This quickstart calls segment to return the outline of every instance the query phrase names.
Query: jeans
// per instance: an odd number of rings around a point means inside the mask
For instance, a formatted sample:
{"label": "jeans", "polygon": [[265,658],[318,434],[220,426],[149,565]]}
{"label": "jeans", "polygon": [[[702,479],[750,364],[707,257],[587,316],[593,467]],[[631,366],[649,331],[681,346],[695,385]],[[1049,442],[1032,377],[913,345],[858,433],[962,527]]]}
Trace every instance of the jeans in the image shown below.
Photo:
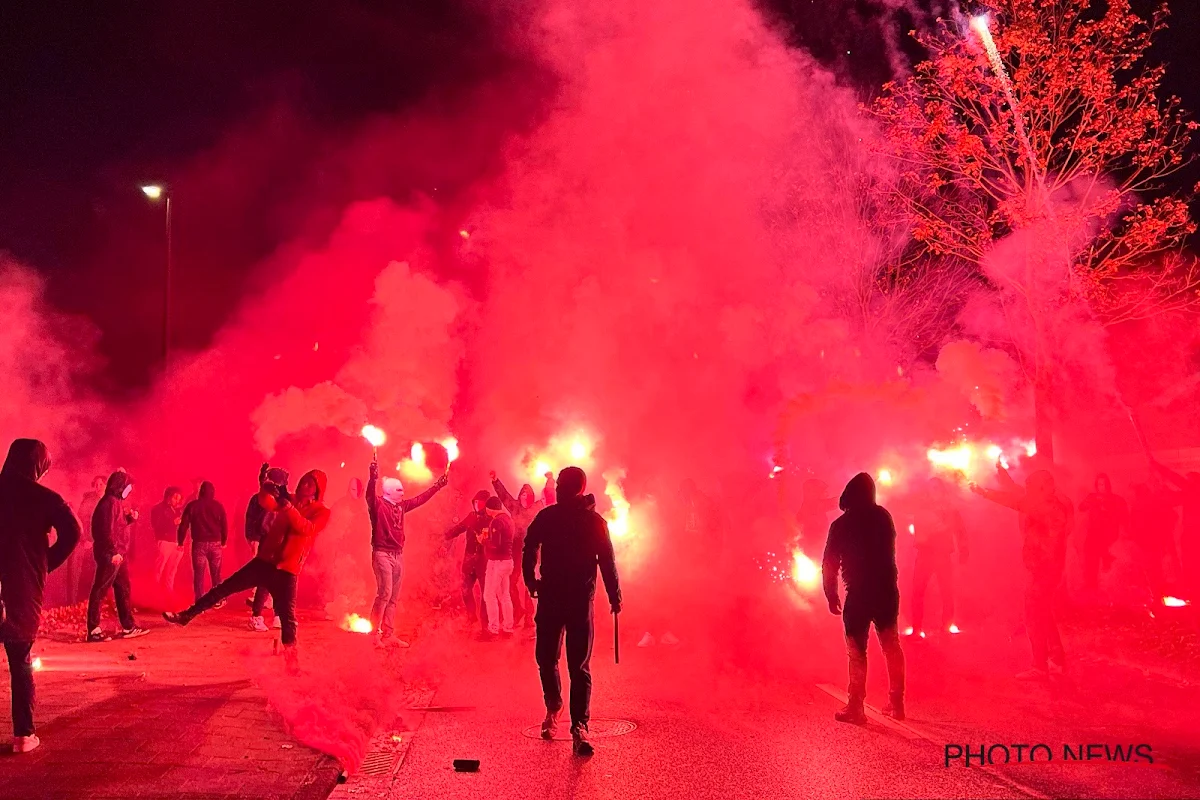
{"label": "jeans", "polygon": [[155,573],[156,581],[167,589],[168,593],[173,592],[179,568],[184,554],[174,540],[158,540],[157,545],[157,552],[155,564]]}
{"label": "jeans", "polygon": [[87,628],[89,633],[100,626],[101,605],[110,588],[113,592],[121,627],[126,631],[137,627],[132,613],[131,598],[131,590],[127,560],[122,560],[119,565],[113,565],[110,559],[96,565],[96,574],[89,598],[87,614]]}
{"label": "jeans", "polygon": [[294,645],[297,637],[296,608],[296,592],[298,576],[279,569],[265,561],[254,558],[223,582],[198,599],[194,605],[180,613],[180,618],[185,624],[234,594],[263,586],[273,599],[275,611],[281,622],[281,641],[286,646]]}
{"label": "jeans", "polygon": [[950,553],[932,553],[918,549],[913,576],[912,625],[915,631],[921,631],[924,622],[925,600],[930,579],[936,576],[942,600],[942,623],[944,629],[954,622],[954,567]]}
{"label": "jeans", "polygon": [[372,628],[379,631],[383,636],[390,636],[394,631],[395,612],[403,575],[403,553],[399,551],[374,550],[372,554],[372,564],[377,590],[370,616]]}
{"label": "jeans", "polygon": [[586,729],[590,716],[590,702],[592,683],[590,667],[594,633],[593,604],[590,598],[585,601],[575,597],[570,603],[557,598],[540,596],[537,609],[535,654],[546,707],[550,711],[559,711],[563,706],[558,662],[565,636],[567,665],[570,682],[570,712],[572,727],[581,726]]}
{"label": "jeans", "polygon": [[[478,618],[484,630],[488,627],[487,605],[484,601],[486,596],[485,592],[486,562],[480,557],[473,557],[464,561],[462,575],[462,598],[467,611],[469,620],[473,622]],[[474,591],[476,583],[479,583],[480,595],[479,601],[475,599]]]}
{"label": "jeans", "polygon": [[223,548],[220,542],[199,542],[193,541],[191,554],[192,558],[194,594],[198,602],[204,593],[204,574],[206,566],[210,576],[211,587],[216,587],[221,581],[221,565]]}
{"label": "jeans", "polygon": [[519,619],[524,619],[526,627],[532,624],[534,609],[534,603],[526,585],[520,574],[521,568],[519,551],[514,558],[513,576],[510,581],[511,585],[511,596],[514,608],[514,623]]}
{"label": "jeans", "polygon": [[1060,581],[1060,576],[1056,574],[1034,574],[1027,587],[1025,600],[1026,612],[1026,626],[1032,649],[1033,667],[1046,671],[1049,659],[1060,665],[1064,665],[1064,651],[1054,614],[1054,604],[1055,594]]}
{"label": "jeans", "polygon": [[886,592],[877,596],[848,594],[844,605],[843,616],[849,666],[848,696],[850,704],[860,704],[865,701],[867,678],[867,649],[870,626],[874,625],[884,654],[888,673],[890,694],[893,701],[902,702],[905,690],[905,662],[897,627],[899,608],[899,592]]}
{"label": "jeans", "polygon": [[6,641],[4,644],[10,671],[12,696],[11,701],[14,736],[20,737],[32,735],[34,731],[33,715],[35,702],[35,689],[31,653],[33,642],[15,641]]}
{"label": "jeans", "polygon": [[513,630],[513,606],[511,592],[511,581],[514,565],[512,559],[488,560],[484,585],[484,599],[487,610],[488,629],[493,635],[502,631],[510,634]]}

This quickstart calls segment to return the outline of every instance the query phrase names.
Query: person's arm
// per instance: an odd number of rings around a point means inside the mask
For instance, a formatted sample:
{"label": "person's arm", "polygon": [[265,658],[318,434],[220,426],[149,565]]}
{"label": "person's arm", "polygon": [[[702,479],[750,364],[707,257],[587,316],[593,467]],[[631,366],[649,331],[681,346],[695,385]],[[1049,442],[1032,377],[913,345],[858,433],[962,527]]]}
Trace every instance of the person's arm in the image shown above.
{"label": "person's arm", "polygon": [[539,549],[541,544],[542,534],[539,514],[528,527],[521,561],[522,565],[522,576],[531,595],[538,596],[538,582],[536,578],[536,570]]}
{"label": "person's arm", "polygon": [[191,519],[194,501],[187,505],[184,509],[179,527],[177,533],[177,545],[183,548],[188,531],[192,524]]}
{"label": "person's arm", "polygon": [[445,535],[445,539],[449,541],[464,533],[468,530],[470,520],[472,515],[468,515],[468,516],[448,530]]}
{"label": "person's arm", "polygon": [[408,512],[420,507],[429,501],[434,496],[447,484],[448,480],[447,475],[442,475],[430,488],[413,498],[402,500],[401,507],[404,512]]}
{"label": "person's arm", "polygon": [[374,460],[369,467],[369,477],[365,492],[365,499],[369,508],[374,508],[376,502],[378,478],[378,463]]}
{"label": "person's arm", "polygon": [[107,504],[103,497],[95,509],[92,516],[92,531],[94,546],[94,551],[98,558],[106,560],[111,559],[115,554],[113,540],[113,535],[121,513],[119,505],[115,501]]}
{"label": "person's arm", "polygon": [[291,502],[283,505],[279,512],[285,514],[292,529],[300,536],[314,536],[326,527],[330,518],[330,510],[322,506],[309,518],[302,514]]}
{"label": "person's arm", "polygon": [[492,484],[495,491],[504,506],[510,514],[516,514],[518,509],[518,505],[516,500],[508,491],[500,479],[492,472]]}
{"label": "person's arm", "polygon": [[998,504],[1019,512],[1023,511],[1025,496],[1023,491],[1006,491],[986,488],[975,484],[971,484],[971,491],[986,499]]}
{"label": "person's arm", "polygon": [[837,534],[837,528],[831,525],[822,559],[822,573],[823,587],[831,612],[840,613],[841,605],[838,582],[838,578],[842,563],[842,554],[840,544],[840,538]]}
{"label": "person's arm", "polygon": [[221,536],[221,544],[223,548],[227,545],[228,531],[227,517],[225,509],[223,505],[219,505],[220,512],[219,517]]}
{"label": "person's arm", "polygon": [[617,614],[622,611],[622,595],[619,583],[619,578],[615,562],[615,555],[610,533],[604,520],[600,517],[599,524],[599,543],[597,557],[600,571],[609,601],[612,613]]}
{"label": "person's arm", "polygon": [[66,503],[60,498],[53,510],[51,521],[57,535],[55,544],[49,548],[47,556],[48,571],[53,571],[65,562],[78,544],[81,536],[81,526],[79,521]]}
{"label": "person's arm", "polygon": [[1006,467],[997,465],[996,471],[998,480],[1001,485],[1003,491],[1012,492],[1023,492],[1022,487],[1014,480]]}

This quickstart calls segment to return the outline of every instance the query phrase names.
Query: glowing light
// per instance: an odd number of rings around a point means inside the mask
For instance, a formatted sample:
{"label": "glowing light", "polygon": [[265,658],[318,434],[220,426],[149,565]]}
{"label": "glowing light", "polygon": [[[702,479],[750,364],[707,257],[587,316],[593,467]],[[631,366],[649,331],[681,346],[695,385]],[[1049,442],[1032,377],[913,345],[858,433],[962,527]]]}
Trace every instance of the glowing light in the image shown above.
{"label": "glowing light", "polygon": [[159,185],[145,185],[141,187],[141,189],[147,198],[154,200],[157,200],[161,198],[163,194],[163,187]]}
{"label": "glowing light", "polygon": [[465,228],[459,231],[460,237],[465,240],[470,239],[470,234]]}
{"label": "glowing light", "polygon": [[549,473],[554,472],[547,462],[540,460],[536,462],[534,470],[536,474],[536,477],[542,477]]}
{"label": "glowing light", "polygon": [[926,633],[923,631],[922,631],[918,633],[919,637],[923,639],[926,638]]}
{"label": "glowing light", "polygon": [[908,532],[911,534],[915,535],[915,524],[909,524],[908,528]]}
{"label": "glowing light", "polygon": [[44,667],[42,659],[39,657],[35,657],[32,661],[32,669],[35,671],[42,671]]}
{"label": "glowing light", "polygon": [[588,453],[588,446],[581,440],[577,439],[572,444],[570,448],[570,455],[573,460],[581,460],[587,457]]}
{"label": "glowing light", "polygon": [[955,624],[951,624],[948,629],[949,634],[957,634],[961,633],[961,629]]}
{"label": "glowing light", "polygon": [[821,582],[821,576],[820,567],[801,551],[798,549],[793,551],[791,576],[795,584],[803,589],[812,590],[818,588]]}
{"label": "glowing light", "polygon": [[987,457],[989,460],[994,462],[1000,459],[1003,454],[1002,448],[997,445],[992,444],[987,447],[986,452]]}
{"label": "glowing light", "polygon": [[629,518],[631,507],[622,490],[619,482],[624,476],[623,470],[605,474],[606,485],[604,491],[612,503],[612,508],[605,516],[610,534],[617,539],[623,538],[630,533]]}
{"label": "glowing light", "polygon": [[411,447],[409,460],[401,462],[397,465],[397,469],[405,479],[420,483],[432,480],[432,473],[426,465],[427,455],[423,446],[420,442],[414,442]]}
{"label": "glowing light", "polygon": [[346,461],[345,463],[344,461],[340,463],[340,467],[343,468],[345,468]]}
{"label": "glowing light", "polygon": [[367,424],[362,427],[361,434],[372,446],[377,448],[383,445],[386,441],[386,433],[381,429],[375,426]]}
{"label": "glowing light", "polygon": [[783,467],[776,465],[771,471],[768,477],[774,479],[779,473],[783,472]]}
{"label": "glowing light", "polygon": [[1036,456],[1037,452],[1037,447],[1035,441],[1028,441],[1023,444],[1025,450],[1026,456],[1031,457]]}
{"label": "glowing light", "polygon": [[424,448],[421,443],[418,442],[413,444],[410,450],[410,460],[415,464],[425,466],[426,457]]}
{"label": "glowing light", "polygon": [[914,632],[914,628],[910,626],[904,630],[903,635],[907,636],[911,636]]}
{"label": "glowing light", "polygon": [[974,31],[982,37],[986,35],[990,38],[990,19],[988,14],[981,14],[972,17],[969,24]]}
{"label": "glowing light", "polygon": [[964,473],[968,472],[971,466],[973,454],[973,449],[970,444],[964,443],[955,447],[943,450],[931,447],[927,452],[927,457],[930,463],[936,467],[958,471]]}
{"label": "glowing light", "polygon": [[351,632],[362,634],[368,634],[372,632],[373,628],[372,624],[369,619],[364,618],[355,613],[351,613],[345,617],[342,626],[343,629]]}
{"label": "glowing light", "polygon": [[440,443],[446,451],[449,463],[458,459],[460,452],[458,442],[454,437],[450,437],[440,442]]}
{"label": "glowing light", "polygon": [[1190,601],[1171,596],[1167,596],[1162,599],[1162,603],[1165,607],[1176,608],[1186,607],[1186,606],[1190,605]]}
{"label": "glowing light", "polygon": [[891,471],[887,469],[881,469],[878,474],[878,481],[881,485],[888,486],[893,485],[893,477]]}

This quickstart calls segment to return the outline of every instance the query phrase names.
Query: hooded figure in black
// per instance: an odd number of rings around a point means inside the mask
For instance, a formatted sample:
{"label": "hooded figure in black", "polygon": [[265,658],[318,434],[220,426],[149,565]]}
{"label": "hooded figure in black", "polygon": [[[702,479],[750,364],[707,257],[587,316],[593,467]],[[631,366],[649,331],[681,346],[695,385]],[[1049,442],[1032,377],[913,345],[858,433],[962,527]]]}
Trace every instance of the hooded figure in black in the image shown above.
{"label": "hooded figure in black", "polygon": [[[488,632],[488,622],[484,590],[487,567],[487,559],[483,546],[484,535],[492,522],[486,511],[486,504],[491,495],[485,490],[481,490],[473,497],[471,513],[446,533],[447,542],[462,534],[466,534],[464,554],[462,564],[462,596],[469,620],[473,623],[477,618],[481,623],[481,635],[486,636]],[[479,600],[475,599],[475,584],[479,585]]]}
{"label": "hooded figure in black", "polygon": [[221,583],[222,554],[228,540],[228,526],[225,508],[215,497],[215,487],[211,481],[202,481],[198,499],[188,503],[184,509],[178,531],[178,546],[182,551],[189,528],[192,536],[192,559],[194,591],[197,602],[204,594],[204,574],[207,569],[210,577],[210,589]]}
{"label": "hooded figure in black", "polygon": [[[52,464],[46,446],[38,440],[16,439],[12,444],[0,475],[0,634],[8,659],[12,689],[12,710],[16,752],[27,752],[38,745],[33,723],[34,689],[31,649],[38,633],[47,573],[63,564],[79,542],[81,531],[79,523],[62,497],[37,483]],[[50,546],[49,533],[52,527],[56,532],[57,540]]]}
{"label": "hooded figure in black", "polygon": [[[873,623],[886,659],[890,688],[890,701],[883,713],[898,719],[904,719],[905,664],[897,628],[900,600],[895,550],[896,534],[892,517],[886,509],[876,503],[875,484],[870,475],[861,472],[848,483],[839,500],[842,515],[831,524],[822,563],[824,589],[831,613],[843,616],[849,661],[848,705],[834,716],[840,721],[861,723],[865,721],[864,704],[866,692],[868,633]],[[839,595],[838,581],[839,571],[846,588],[844,611]]]}
{"label": "hooded figure in black", "polygon": [[620,613],[622,600],[612,543],[605,519],[595,512],[595,496],[582,494],[586,486],[586,474],[575,466],[560,471],[557,484],[557,503],[540,512],[529,526],[522,556],[522,574],[532,596],[537,597],[535,651],[547,712],[542,728],[542,738],[552,739],[563,703],[558,663],[565,635],[567,664],[570,681],[570,710],[574,750],[577,755],[591,755],[593,749],[587,740],[591,689],[590,661],[594,631],[593,613],[597,568],[602,575],[612,614]]}
{"label": "hooded figure in black", "polygon": [[133,485],[129,475],[121,469],[110,475],[105,492],[93,513],[91,528],[94,542],[93,554],[96,562],[96,573],[89,599],[87,615],[87,640],[91,642],[110,640],[100,627],[101,604],[109,589],[113,591],[122,631],[120,635],[125,638],[133,638],[149,632],[136,626],[132,611],[128,558],[131,542],[132,524],[137,520],[137,512],[124,510],[123,501],[131,493]]}

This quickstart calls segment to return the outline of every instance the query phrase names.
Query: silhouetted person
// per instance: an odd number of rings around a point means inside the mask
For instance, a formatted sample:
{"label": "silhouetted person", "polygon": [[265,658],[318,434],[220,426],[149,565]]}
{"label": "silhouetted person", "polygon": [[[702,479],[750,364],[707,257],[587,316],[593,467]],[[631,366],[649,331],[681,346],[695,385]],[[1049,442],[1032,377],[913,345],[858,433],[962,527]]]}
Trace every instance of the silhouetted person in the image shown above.
{"label": "silhouetted person", "polygon": [[1024,488],[1017,484],[1005,469],[998,467],[998,476],[1005,488],[997,490],[971,485],[971,490],[994,502],[1017,511],[1022,539],[1022,561],[1029,574],[1025,600],[1026,626],[1031,645],[1033,662],[1031,669],[1016,676],[1023,680],[1044,680],[1050,673],[1061,674],[1065,668],[1065,655],[1054,612],[1055,596],[1062,579],[1066,559],[1067,541],[1073,523],[1073,505],[1058,493],[1053,475],[1045,470],[1037,470],[1027,478]]}
{"label": "silhouetted person", "polygon": [[537,500],[532,486],[528,483],[521,485],[516,499],[512,496],[493,470],[491,477],[494,491],[512,517],[515,527],[513,544],[514,570],[518,578],[511,581],[511,595],[514,608],[514,623],[523,620],[526,627],[533,627],[534,604],[523,581],[519,579],[519,563],[529,525],[545,505],[543,501]]}
{"label": "silhouetted person", "polygon": [[[470,622],[481,621],[480,635],[485,638],[488,634],[488,620],[485,599],[485,586],[487,561],[482,542],[483,534],[491,523],[485,506],[491,495],[486,490],[481,490],[472,498],[472,511],[446,533],[447,542],[465,533],[465,548],[461,567],[462,579],[462,597]],[[476,583],[479,588],[479,600],[474,599]]]}
{"label": "silhouetted person", "polygon": [[[529,527],[522,558],[523,576],[532,596],[538,598],[535,651],[547,712],[542,728],[543,738],[552,740],[563,704],[558,662],[565,635],[567,665],[570,682],[570,709],[573,750],[578,755],[592,755],[593,749],[587,739],[591,690],[590,660],[594,633],[593,615],[597,568],[602,575],[612,614],[621,613],[621,595],[613,548],[605,519],[595,512],[595,498],[584,494],[587,476],[579,467],[567,467],[558,474],[556,504],[540,512]],[[540,578],[537,570],[540,554]]]}
{"label": "silhouetted person", "polygon": [[[281,491],[286,493],[289,476],[288,472],[281,468],[273,468],[267,463],[262,463],[259,475],[259,490],[250,498],[245,515],[245,535],[250,547],[252,559],[257,556],[263,539],[274,520],[274,512],[267,509],[259,498],[264,491],[271,494],[276,494]],[[251,603],[251,618],[249,624],[251,630],[262,632],[269,630],[263,616],[270,595],[266,585],[256,586]],[[278,614],[273,627],[281,627]]]}
{"label": "silhouetted person", "polygon": [[[33,720],[35,696],[31,649],[38,635],[47,573],[56,569],[65,562],[80,539],[80,524],[62,497],[37,483],[52,465],[47,448],[42,442],[30,439],[13,440],[0,475],[0,639],[4,644],[10,672],[12,715],[14,733],[13,752],[27,753],[40,745]],[[52,527],[56,533],[56,542],[50,546],[49,533]]]}
{"label": "silhouetted person", "polygon": [[[215,487],[210,481],[203,481],[199,491],[199,497],[184,508],[178,531],[178,549],[182,552],[189,529],[192,536],[192,558],[194,595],[197,601],[204,595],[204,572],[208,571],[210,578],[210,589],[221,583],[222,554],[228,539],[228,526],[225,508],[215,497]],[[222,600],[217,607],[225,605]]]}
{"label": "silhouetted person", "polygon": [[1182,507],[1182,519],[1180,527],[1180,543],[1179,550],[1183,582],[1189,595],[1188,599],[1194,602],[1200,601],[1200,472],[1191,471],[1185,475],[1181,475],[1154,461],[1154,466],[1163,479],[1175,487],[1178,491],[1174,493],[1175,504]]}
{"label": "silhouetted person", "polygon": [[166,589],[168,593],[173,593],[176,578],[182,557],[182,553],[177,543],[178,528],[182,520],[183,502],[183,494],[179,487],[172,486],[165,488],[163,501],[151,508],[151,525],[156,541],[157,550],[155,565],[155,581]]}
{"label": "silhouetted person", "polygon": [[[839,500],[839,506],[843,513],[830,526],[822,563],[824,589],[831,613],[843,616],[849,663],[848,704],[834,715],[838,721],[857,723],[866,722],[864,707],[867,677],[867,648],[870,629],[873,623],[886,659],[890,692],[884,713],[898,720],[904,719],[905,662],[897,628],[900,600],[895,550],[896,534],[891,514],[875,502],[875,482],[869,474],[860,473],[849,481]],[[838,577],[840,572],[846,588],[844,609],[839,596]]]}
{"label": "silhouetted person", "polygon": [[1097,587],[1099,574],[1108,571],[1114,560],[1110,549],[1118,540],[1121,529],[1128,524],[1129,510],[1125,500],[1113,492],[1110,478],[1102,472],[1096,476],[1093,491],[1080,503],[1079,510],[1085,517],[1083,552],[1084,587],[1092,591]]}
{"label": "silhouetted person", "polygon": [[1147,588],[1156,603],[1172,591],[1170,577],[1176,570],[1178,559],[1174,538],[1174,530],[1179,518],[1174,509],[1175,498],[1162,485],[1157,476],[1152,475],[1150,484],[1135,484],[1130,524],[1145,577]]}
{"label": "silhouetted person", "polygon": [[77,509],[77,517],[81,525],[81,536],[79,545],[72,554],[65,565],[68,602],[74,604],[87,598],[91,584],[90,572],[94,573],[94,568],[90,566],[92,561],[93,541],[91,531],[91,519],[96,506],[103,496],[107,479],[103,476],[95,476],[90,490],[83,495]]}
{"label": "silhouetted person", "polygon": [[105,493],[93,512],[91,529],[94,541],[93,553],[96,564],[96,574],[89,598],[87,614],[87,642],[98,642],[112,640],[100,627],[102,603],[109,590],[113,592],[121,628],[118,636],[122,638],[134,638],[150,632],[137,626],[132,609],[128,559],[132,535],[132,525],[138,518],[137,511],[123,508],[123,501],[128,498],[133,488],[133,483],[125,470],[118,470],[110,475],[106,485]]}
{"label": "silhouetted person", "polygon": [[391,643],[407,648],[407,642],[394,638],[395,611],[403,576],[403,553],[405,542],[404,518],[406,514],[427,503],[449,480],[444,474],[427,490],[410,499],[404,499],[404,486],[398,478],[383,478],[381,492],[377,461],[372,461],[366,492],[366,501],[371,527],[372,564],[377,590],[370,616],[372,628],[378,632],[377,644],[384,647]]}
{"label": "silhouetted person", "polygon": [[955,571],[953,555],[957,552],[960,564],[965,564],[969,556],[964,520],[958,510],[954,508],[945,482],[937,478],[929,480],[927,496],[915,515],[913,531],[916,554],[913,577],[912,620],[913,632],[920,635],[923,630],[926,593],[930,579],[936,577],[942,601],[942,631],[948,630],[954,623],[955,599]]}

